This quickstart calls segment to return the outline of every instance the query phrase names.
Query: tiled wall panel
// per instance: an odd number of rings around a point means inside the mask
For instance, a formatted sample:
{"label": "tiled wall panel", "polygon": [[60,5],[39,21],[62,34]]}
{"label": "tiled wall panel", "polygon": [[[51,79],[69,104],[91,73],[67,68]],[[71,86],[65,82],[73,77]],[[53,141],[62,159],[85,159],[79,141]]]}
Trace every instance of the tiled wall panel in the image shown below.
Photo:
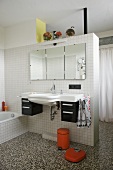
{"label": "tiled wall panel", "polygon": [[[70,136],[72,141],[74,141],[89,145],[94,145],[94,114],[98,115],[96,107],[98,107],[98,105],[92,102],[96,100],[98,103],[98,100],[94,93],[95,83],[96,87],[99,81],[94,78],[94,71],[93,67],[94,61],[94,53],[93,55],[94,49],[94,45],[95,43],[99,44],[95,41],[92,39],[96,36],[93,34],[87,34],[89,35],[85,35],[72,37],[65,42],[65,44],[82,43],[86,43],[86,79],[84,80],[54,80],[55,85],[56,89],[56,92],[60,92],[60,90],[63,90],[63,92],[72,93],[83,93],[86,95],[90,94],[91,98],[91,108],[92,124],[89,129],[88,127],[82,128],[77,128],[76,124],[67,122],[61,121],[61,115],[60,110],[53,121],[50,120],[50,110],[49,106],[44,106],[44,112],[35,116],[31,117],[29,117],[28,121],[29,131],[35,132],[41,134],[46,132],[57,133],[57,129],[60,127],[66,127],[70,129]],[[43,92],[50,92],[50,89],[53,83],[53,80],[37,81],[30,81],[29,64],[29,55],[30,51],[35,50],[39,48],[45,48],[42,46],[38,47],[37,44],[29,46],[21,47],[10,49],[5,50],[5,74],[6,88],[5,86],[6,92],[6,101],[8,105],[10,110],[14,111],[21,112],[21,99],[16,97],[20,95],[21,95],[22,92],[34,91]],[[69,88],[69,84],[81,84],[81,89],[79,90],[70,90]],[[96,47],[95,45],[95,50],[99,50]],[[60,42],[57,46],[61,46]],[[49,48],[49,45],[45,47]],[[96,82],[94,83],[94,81],[98,81]],[[63,43],[62,46],[64,45]]]}
{"label": "tiled wall panel", "polygon": [[[99,41],[97,37],[94,37],[94,47],[93,52],[94,50],[93,55],[93,60],[94,64],[93,69],[94,74],[93,77],[94,78],[93,83],[94,81],[93,85],[94,93],[93,98],[94,96],[93,107],[94,110],[92,111],[95,113],[99,113],[99,55],[98,50],[99,52],[99,45],[98,47]],[[99,114],[94,114],[94,143],[97,143],[99,136]]]}
{"label": "tiled wall panel", "polygon": [[21,117],[11,120],[1,123],[0,124],[0,144],[7,141],[20,135],[28,131],[28,127],[27,124],[28,126],[27,122],[27,118],[25,117]]}
{"label": "tiled wall panel", "polygon": [[2,109],[2,103],[1,105],[2,101],[6,100],[5,99],[5,95],[4,86],[4,50],[1,50],[0,48],[0,112]]}

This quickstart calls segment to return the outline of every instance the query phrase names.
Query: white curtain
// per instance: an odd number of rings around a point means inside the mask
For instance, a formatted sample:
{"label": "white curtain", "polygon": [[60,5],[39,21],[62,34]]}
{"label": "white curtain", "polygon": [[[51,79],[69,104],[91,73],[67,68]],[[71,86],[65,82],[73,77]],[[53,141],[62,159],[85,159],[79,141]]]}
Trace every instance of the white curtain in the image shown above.
{"label": "white curtain", "polygon": [[113,48],[109,47],[111,48],[108,48],[100,49],[100,95],[99,112],[99,117],[101,121],[112,122],[113,120]]}

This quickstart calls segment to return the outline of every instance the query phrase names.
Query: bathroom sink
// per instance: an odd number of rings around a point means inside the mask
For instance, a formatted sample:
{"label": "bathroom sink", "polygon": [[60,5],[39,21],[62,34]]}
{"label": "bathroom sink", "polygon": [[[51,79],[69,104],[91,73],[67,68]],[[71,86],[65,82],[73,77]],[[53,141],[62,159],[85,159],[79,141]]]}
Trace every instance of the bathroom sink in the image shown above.
{"label": "bathroom sink", "polygon": [[28,95],[28,100],[35,103],[46,105],[52,106],[52,105],[56,104],[56,101],[64,101],[71,102],[75,102],[82,98],[84,95],[82,94],[67,94],[69,93],[65,94],[60,94],[44,93],[32,93]]}
{"label": "bathroom sink", "polygon": [[84,95],[82,94],[61,94],[60,97],[60,101],[74,102],[76,102],[80,99],[83,98]]}
{"label": "bathroom sink", "polygon": [[59,101],[60,97],[60,94],[45,93],[34,93],[36,94],[32,94],[28,95],[28,100],[35,103],[46,105],[50,105],[50,106],[55,104],[56,101]]}

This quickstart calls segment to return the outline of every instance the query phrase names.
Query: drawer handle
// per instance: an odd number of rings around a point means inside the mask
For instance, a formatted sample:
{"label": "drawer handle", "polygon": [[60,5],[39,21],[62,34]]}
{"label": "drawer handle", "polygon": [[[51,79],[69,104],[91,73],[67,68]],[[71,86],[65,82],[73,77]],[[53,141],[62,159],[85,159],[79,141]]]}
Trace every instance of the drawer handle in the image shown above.
{"label": "drawer handle", "polygon": [[22,102],[30,102],[27,100],[22,100]]}
{"label": "drawer handle", "polygon": [[61,105],[69,106],[73,106],[73,104],[63,104]]}
{"label": "drawer handle", "polygon": [[22,108],[30,109],[29,108],[31,107],[27,107],[23,106]]}
{"label": "drawer handle", "polygon": [[62,112],[68,114],[73,114],[73,112],[65,111]]}

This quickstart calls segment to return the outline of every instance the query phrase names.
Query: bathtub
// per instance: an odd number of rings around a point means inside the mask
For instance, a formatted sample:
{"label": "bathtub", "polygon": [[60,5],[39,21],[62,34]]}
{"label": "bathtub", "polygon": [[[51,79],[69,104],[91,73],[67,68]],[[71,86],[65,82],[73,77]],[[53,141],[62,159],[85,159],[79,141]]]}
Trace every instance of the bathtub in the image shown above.
{"label": "bathtub", "polygon": [[15,112],[7,111],[8,112],[3,111],[3,113],[1,110],[0,115],[0,144],[12,139],[22,134],[27,132],[28,131],[27,122],[27,117],[25,116],[23,116]]}
{"label": "bathtub", "polygon": [[8,112],[2,111],[4,112],[0,112],[0,123],[2,123],[6,121],[12,120],[18,117],[20,117],[20,116],[18,113],[14,112]]}

